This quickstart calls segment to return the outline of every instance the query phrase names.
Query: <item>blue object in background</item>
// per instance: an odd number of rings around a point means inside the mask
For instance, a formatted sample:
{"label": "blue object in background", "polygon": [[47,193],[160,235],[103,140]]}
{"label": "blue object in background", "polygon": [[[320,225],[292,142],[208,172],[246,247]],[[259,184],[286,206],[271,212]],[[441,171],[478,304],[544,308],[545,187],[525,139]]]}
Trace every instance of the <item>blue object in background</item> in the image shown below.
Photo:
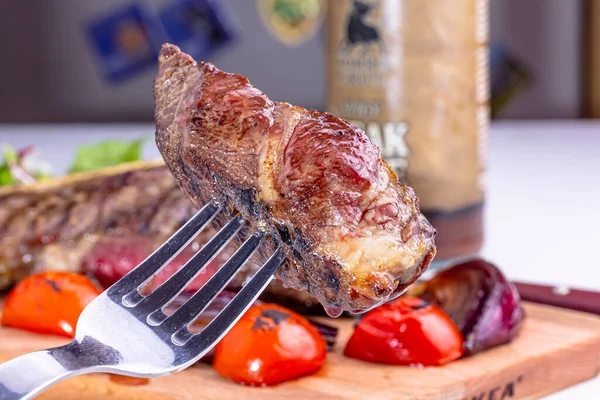
{"label": "blue object in background", "polygon": [[232,13],[221,2],[214,0],[174,0],[160,12],[160,20],[170,42],[177,45],[185,52],[190,54],[198,61],[207,59],[209,55],[219,48],[232,41],[236,38],[238,29]]}
{"label": "blue object in background", "polygon": [[102,68],[105,76],[110,82],[119,82],[133,75],[138,72],[156,64],[157,50],[161,43],[167,41],[164,30],[157,19],[151,12],[135,2],[134,4],[116,9],[110,13],[89,23],[88,32],[94,47],[100,59]]}

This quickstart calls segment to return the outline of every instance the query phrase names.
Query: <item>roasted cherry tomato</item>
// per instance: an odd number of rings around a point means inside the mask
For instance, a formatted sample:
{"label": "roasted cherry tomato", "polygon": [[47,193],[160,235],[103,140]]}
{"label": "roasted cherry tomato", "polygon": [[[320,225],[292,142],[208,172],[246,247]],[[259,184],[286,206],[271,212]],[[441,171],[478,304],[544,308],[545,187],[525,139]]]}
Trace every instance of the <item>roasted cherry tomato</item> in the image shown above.
{"label": "roasted cherry tomato", "polygon": [[307,319],[283,307],[273,304],[252,306],[216,347],[213,366],[220,374],[237,382],[249,385],[272,385],[315,373],[320,369],[326,358],[326,344],[320,334]]}
{"label": "roasted cherry tomato", "polygon": [[35,332],[60,335],[74,337],[75,329],[78,318],[85,306],[101,293],[100,289],[96,287],[90,279],[83,275],[69,272],[54,272],[48,271],[29,276],[16,285],[8,294],[5,301],[1,321],[3,325],[19,328]]}
{"label": "roasted cherry tomato", "polygon": [[437,307],[415,297],[401,297],[396,300],[381,306],[365,314],[356,327],[344,350],[344,354],[349,357],[372,362],[401,365],[419,365],[428,366],[441,365],[459,358],[463,353],[463,338],[460,332],[447,315]]}

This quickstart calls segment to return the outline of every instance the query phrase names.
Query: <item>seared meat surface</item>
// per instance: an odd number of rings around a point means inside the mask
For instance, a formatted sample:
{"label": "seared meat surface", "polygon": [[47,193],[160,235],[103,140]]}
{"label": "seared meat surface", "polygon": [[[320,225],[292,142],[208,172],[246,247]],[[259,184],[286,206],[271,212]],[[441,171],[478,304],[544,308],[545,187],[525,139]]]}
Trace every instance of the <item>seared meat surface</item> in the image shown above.
{"label": "seared meat surface", "polygon": [[104,170],[70,176],[19,187],[5,187],[0,190],[0,290],[7,288],[33,271],[51,269],[78,270],[85,254],[93,248],[98,240],[104,236],[128,237],[134,235],[142,235],[153,238],[156,246],[166,239],[194,213],[194,206],[183,195],[171,175],[161,161],[155,162],[142,162],[108,168]]}
{"label": "seared meat surface", "polygon": [[[276,273],[286,286],[307,291],[329,310],[363,312],[399,293],[416,280],[427,267],[435,254],[434,229],[419,211],[418,200],[411,188],[402,185],[362,130],[351,124],[330,114],[272,101],[243,76],[221,71],[209,63],[197,62],[174,45],[163,45],[159,60],[159,70],[154,84],[156,129],[156,141],[166,163],[189,198],[199,206],[213,198],[227,206],[228,213],[240,212],[252,226],[268,230],[274,240],[267,245],[282,246],[288,259]],[[269,253],[265,251],[258,255],[260,263]]]}

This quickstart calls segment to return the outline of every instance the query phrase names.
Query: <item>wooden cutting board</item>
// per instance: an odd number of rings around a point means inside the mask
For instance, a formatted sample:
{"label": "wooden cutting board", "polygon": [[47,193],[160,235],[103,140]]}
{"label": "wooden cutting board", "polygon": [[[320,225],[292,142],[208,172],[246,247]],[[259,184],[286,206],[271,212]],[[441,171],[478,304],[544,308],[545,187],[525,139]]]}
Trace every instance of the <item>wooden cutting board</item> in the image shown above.
{"label": "wooden cutting board", "polygon": [[[266,399],[395,399],[436,399],[481,400],[534,399],[596,376],[600,370],[600,318],[594,315],[534,304],[526,304],[527,318],[520,335],[514,342],[465,359],[459,360],[443,367],[415,368],[375,365],[346,358],[340,353],[352,329],[350,320],[335,320],[341,329],[337,347],[328,357],[325,368],[316,375],[270,388],[251,388],[238,385],[221,377],[209,366],[195,366],[175,375],[151,380],[148,384],[137,386],[114,383],[106,374],[78,377],[60,383],[39,396],[41,400],[136,399],[193,399],[238,400],[255,398]],[[0,328],[0,362],[25,353],[66,343],[62,338],[33,334],[9,328]]]}

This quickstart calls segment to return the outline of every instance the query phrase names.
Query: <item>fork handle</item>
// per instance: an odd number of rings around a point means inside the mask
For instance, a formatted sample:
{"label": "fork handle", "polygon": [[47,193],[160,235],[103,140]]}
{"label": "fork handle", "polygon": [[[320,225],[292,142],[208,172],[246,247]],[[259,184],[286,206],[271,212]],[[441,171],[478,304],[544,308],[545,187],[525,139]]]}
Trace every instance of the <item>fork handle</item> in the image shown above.
{"label": "fork handle", "polygon": [[52,355],[55,350],[68,350],[70,344],[57,348],[29,353],[0,364],[0,400],[19,400],[30,399],[46,388],[54,384],[67,378],[85,372],[80,370],[67,369]]}

